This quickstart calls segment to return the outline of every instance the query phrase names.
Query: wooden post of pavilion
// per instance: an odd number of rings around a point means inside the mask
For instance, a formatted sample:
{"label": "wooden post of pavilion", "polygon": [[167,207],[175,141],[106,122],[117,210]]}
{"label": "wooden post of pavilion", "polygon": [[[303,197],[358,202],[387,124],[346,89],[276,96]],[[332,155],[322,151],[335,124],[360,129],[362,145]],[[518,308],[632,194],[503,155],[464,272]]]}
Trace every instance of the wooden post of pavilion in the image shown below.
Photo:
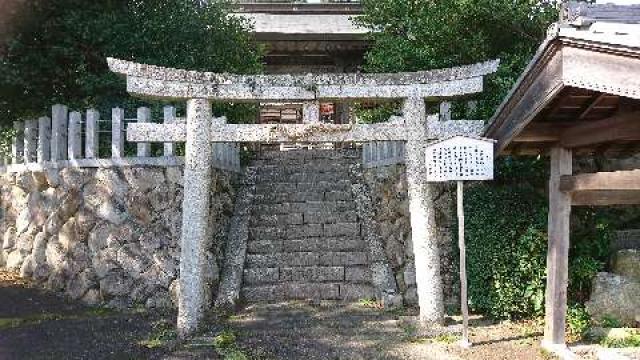
{"label": "wooden post of pavilion", "polygon": [[560,181],[562,176],[572,174],[572,151],[557,147],[551,150],[550,169],[549,193],[548,234],[547,280],[545,300],[545,330],[544,345],[548,347],[560,346],[564,347],[565,341],[565,322],[567,306],[568,266],[571,204],[571,194],[560,190]]}

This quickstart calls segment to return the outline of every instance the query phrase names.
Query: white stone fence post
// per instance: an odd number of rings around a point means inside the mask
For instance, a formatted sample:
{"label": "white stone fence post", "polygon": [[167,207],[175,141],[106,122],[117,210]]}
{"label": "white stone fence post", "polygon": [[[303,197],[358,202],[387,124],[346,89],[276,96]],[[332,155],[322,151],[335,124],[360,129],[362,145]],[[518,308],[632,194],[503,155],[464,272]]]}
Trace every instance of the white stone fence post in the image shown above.
{"label": "white stone fence post", "polygon": [[393,141],[389,142],[371,142],[363,144],[362,151],[362,163],[365,168],[371,168],[383,166],[387,166],[397,164],[401,164],[405,162],[405,144],[401,141]]}
{"label": "white stone fence post", "polygon": [[[364,168],[371,168],[401,164],[405,164],[405,142],[397,141],[399,142],[392,141],[390,142],[370,142],[362,144],[362,163]],[[452,102],[444,101],[438,105],[438,114],[432,115],[439,121],[443,123],[452,122]],[[466,108],[468,113],[474,113],[477,109],[477,101],[471,100],[466,102]],[[392,122],[396,120],[396,117],[392,117],[389,121]]]}
{"label": "white stone fence post", "polygon": [[[50,115],[12,123],[15,134],[11,144],[11,153],[9,157],[0,157],[0,173],[14,173],[26,171],[42,171],[46,169],[70,167],[81,168],[113,167],[139,165],[174,166],[184,164],[184,157],[176,155],[176,143],[162,143],[158,148],[159,155],[153,155],[151,143],[138,143],[128,155],[126,141],[126,124],[130,122],[148,122],[169,123],[185,121],[176,117],[176,110],[172,105],[163,108],[163,118],[153,119],[149,108],[143,107],[136,109],[136,118],[126,118],[124,108],[113,108],[110,118],[94,109],[83,111],[70,111],[66,105],[57,104],[52,106]],[[214,168],[235,172],[241,172],[239,144],[229,143],[217,143],[212,146]],[[110,142],[103,141],[110,137]]]}

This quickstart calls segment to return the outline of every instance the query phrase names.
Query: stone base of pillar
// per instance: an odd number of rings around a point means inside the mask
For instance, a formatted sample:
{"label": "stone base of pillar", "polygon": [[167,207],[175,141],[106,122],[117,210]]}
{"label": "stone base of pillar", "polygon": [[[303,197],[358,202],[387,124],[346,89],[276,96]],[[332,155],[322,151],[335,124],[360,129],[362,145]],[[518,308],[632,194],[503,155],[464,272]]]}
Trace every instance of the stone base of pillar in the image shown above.
{"label": "stone base of pillar", "polygon": [[552,344],[546,341],[541,341],[541,347],[545,350],[557,356],[561,359],[565,360],[569,360],[578,359],[577,355],[570,351],[566,344]]}

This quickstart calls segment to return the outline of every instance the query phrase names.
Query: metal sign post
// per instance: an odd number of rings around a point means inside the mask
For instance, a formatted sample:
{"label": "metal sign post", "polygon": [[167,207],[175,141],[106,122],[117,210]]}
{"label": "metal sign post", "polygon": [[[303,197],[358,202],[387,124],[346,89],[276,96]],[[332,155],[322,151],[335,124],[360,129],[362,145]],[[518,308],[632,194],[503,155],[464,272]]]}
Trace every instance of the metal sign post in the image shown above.
{"label": "metal sign post", "polygon": [[464,213],[463,192],[465,180],[493,180],[493,153],[494,141],[489,139],[457,136],[429,144],[426,149],[427,181],[432,182],[438,182],[457,181],[457,187],[458,238],[460,255],[461,308],[463,319],[463,330],[460,345],[465,348],[469,348],[471,344],[468,333],[468,324],[469,320],[466,267],[466,249],[464,237]]}

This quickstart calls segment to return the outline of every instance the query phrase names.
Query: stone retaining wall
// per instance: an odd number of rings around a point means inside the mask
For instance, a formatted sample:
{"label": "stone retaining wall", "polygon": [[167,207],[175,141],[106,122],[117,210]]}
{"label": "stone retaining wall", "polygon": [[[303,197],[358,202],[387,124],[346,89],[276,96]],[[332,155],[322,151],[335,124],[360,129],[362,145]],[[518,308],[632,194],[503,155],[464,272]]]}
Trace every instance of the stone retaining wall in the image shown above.
{"label": "stone retaining wall", "polygon": [[[181,212],[183,195],[182,182],[183,166],[133,166],[125,167],[83,169],[79,168],[54,169],[38,172],[30,171],[0,176],[0,232],[3,236],[0,254],[0,266],[20,272],[22,276],[31,277],[46,287],[91,304],[104,304],[114,307],[141,305],[151,308],[174,307],[179,273]],[[207,256],[209,260],[210,289],[214,289],[218,281],[222,249],[230,215],[233,211],[234,187],[234,175],[214,169],[211,211],[212,239]]]}
{"label": "stone retaining wall", "polygon": [[[406,173],[404,164],[393,165],[366,169],[364,175],[366,183],[370,190],[375,210],[375,220],[378,225],[378,230],[384,242],[386,255],[395,275],[398,287],[406,305],[417,305],[416,279],[411,231]],[[436,221],[438,226],[441,262],[441,271],[443,279],[445,302],[447,306],[459,306],[459,285],[457,256],[452,231],[455,231],[456,222],[455,217],[455,188],[449,184],[434,184],[438,190],[434,195],[434,200],[436,207]]]}

